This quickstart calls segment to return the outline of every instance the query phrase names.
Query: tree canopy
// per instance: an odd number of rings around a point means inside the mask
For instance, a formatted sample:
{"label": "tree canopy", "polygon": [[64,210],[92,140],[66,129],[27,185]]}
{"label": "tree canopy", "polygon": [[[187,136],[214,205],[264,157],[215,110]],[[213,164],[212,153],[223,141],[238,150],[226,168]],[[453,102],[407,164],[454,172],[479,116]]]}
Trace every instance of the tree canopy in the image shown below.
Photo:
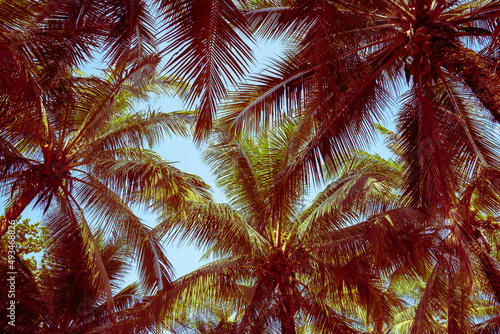
{"label": "tree canopy", "polygon": [[[2,331],[8,333],[429,333],[495,333],[500,331],[500,227],[500,2],[495,0],[236,0],[5,0],[0,2],[0,188],[6,213],[0,219],[1,277],[10,283],[0,288]],[[169,135],[193,139],[229,202],[217,204],[203,179],[183,171],[154,151]],[[177,240],[204,250],[208,264],[177,279],[163,247]],[[250,72],[256,61],[253,49],[269,40],[281,44],[284,53],[266,62],[262,71]],[[154,98],[165,100],[174,96],[182,100],[185,111],[162,111],[149,105]],[[377,137],[383,137],[393,156],[382,156],[368,150]],[[43,213],[39,224],[21,220],[21,214],[32,207]],[[140,281],[124,287],[121,283],[133,263]],[[150,213],[158,222],[145,222],[139,213]],[[84,74],[93,65],[99,67],[99,74]]]}

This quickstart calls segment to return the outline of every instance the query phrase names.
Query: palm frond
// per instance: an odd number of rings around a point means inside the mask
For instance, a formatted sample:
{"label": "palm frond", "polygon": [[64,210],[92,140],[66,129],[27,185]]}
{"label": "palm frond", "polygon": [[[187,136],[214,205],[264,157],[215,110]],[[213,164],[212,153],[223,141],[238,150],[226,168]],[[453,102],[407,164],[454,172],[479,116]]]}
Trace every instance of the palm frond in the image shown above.
{"label": "palm frond", "polygon": [[199,103],[198,108],[198,118],[195,135],[198,140],[205,138],[212,126],[212,122],[215,115],[218,101],[227,94],[227,83],[225,77],[234,85],[245,73],[252,58],[251,50],[242,36],[252,40],[245,18],[231,0],[195,1],[177,0],[177,1],[160,3],[159,10],[164,21],[166,32],[165,37],[159,42],[166,42],[169,46],[167,53],[174,53],[166,67],[192,85],[186,98],[189,104]]}

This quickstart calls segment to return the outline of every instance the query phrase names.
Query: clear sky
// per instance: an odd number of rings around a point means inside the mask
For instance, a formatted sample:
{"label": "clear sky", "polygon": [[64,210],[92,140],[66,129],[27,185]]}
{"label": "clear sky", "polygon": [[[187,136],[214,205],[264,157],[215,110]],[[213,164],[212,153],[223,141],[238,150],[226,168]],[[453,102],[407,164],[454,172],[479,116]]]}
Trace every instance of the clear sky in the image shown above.
{"label": "clear sky", "polygon": [[[200,176],[204,181],[212,187],[215,201],[221,203],[227,201],[222,191],[215,186],[216,182],[210,172],[210,168],[202,163],[200,155],[202,151],[195,147],[190,139],[186,139],[174,137],[166,140],[164,144],[154,149],[165,159],[172,162],[176,162],[175,166],[185,172]],[[171,244],[166,246],[167,256],[175,268],[175,272],[178,277],[188,273],[199,267],[202,263],[198,261],[204,252],[188,245],[179,245],[178,241]],[[261,45],[254,49],[255,55],[257,62],[252,70],[257,71],[262,68],[268,59],[283,51],[279,44],[272,44]],[[153,102],[153,106],[161,108],[163,112],[182,110],[183,106],[178,100],[166,99],[160,99]],[[154,217],[149,217],[149,219],[154,219]]]}

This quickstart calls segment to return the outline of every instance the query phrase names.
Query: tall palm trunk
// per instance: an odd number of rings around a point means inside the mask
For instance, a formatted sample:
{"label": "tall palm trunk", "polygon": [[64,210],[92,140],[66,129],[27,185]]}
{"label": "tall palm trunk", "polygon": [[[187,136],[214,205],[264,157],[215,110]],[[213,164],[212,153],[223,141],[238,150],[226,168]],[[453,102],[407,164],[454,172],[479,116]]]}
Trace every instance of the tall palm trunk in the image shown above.
{"label": "tall palm trunk", "polygon": [[500,81],[498,76],[486,66],[485,62],[473,51],[459,44],[460,42],[457,41],[453,43],[445,41],[439,41],[436,46],[436,50],[440,50],[436,54],[439,62],[443,66],[450,72],[459,75],[470,88],[478,99],[489,111],[494,119],[500,123]]}
{"label": "tall palm trunk", "polygon": [[280,284],[279,288],[279,292],[281,296],[281,308],[280,313],[281,329],[283,334],[295,334],[296,332],[294,314],[295,316],[295,307],[293,297],[293,288],[290,284],[284,283],[286,284]]}
{"label": "tall palm trunk", "polygon": [[482,268],[492,288],[496,298],[500,304],[500,273],[495,266],[494,262],[489,255],[485,250],[480,244],[477,238],[470,238],[469,241],[470,248],[474,254],[479,260]]}
{"label": "tall palm trunk", "polygon": [[42,186],[40,185],[30,187],[24,192],[19,199],[12,204],[6,211],[4,216],[0,220],[0,238],[6,233],[12,221],[15,221],[21,214],[24,210],[33,200],[42,188]]}

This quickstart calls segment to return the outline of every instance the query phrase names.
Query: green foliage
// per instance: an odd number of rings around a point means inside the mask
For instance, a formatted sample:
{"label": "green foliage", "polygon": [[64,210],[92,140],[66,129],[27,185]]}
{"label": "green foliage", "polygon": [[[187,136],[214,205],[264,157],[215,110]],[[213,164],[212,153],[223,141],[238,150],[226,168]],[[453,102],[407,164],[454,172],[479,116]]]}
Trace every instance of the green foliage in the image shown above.
{"label": "green foliage", "polygon": [[[0,238],[0,244],[2,257],[2,261],[6,261],[8,258],[9,234],[14,236],[13,242],[17,254],[38,280],[42,278],[43,273],[47,273],[50,262],[50,249],[51,241],[48,229],[39,223],[40,222],[33,223],[28,219],[21,220],[20,216],[10,225],[9,232]],[[38,262],[36,258],[38,258],[40,262]],[[10,232],[12,229],[14,232]]]}

